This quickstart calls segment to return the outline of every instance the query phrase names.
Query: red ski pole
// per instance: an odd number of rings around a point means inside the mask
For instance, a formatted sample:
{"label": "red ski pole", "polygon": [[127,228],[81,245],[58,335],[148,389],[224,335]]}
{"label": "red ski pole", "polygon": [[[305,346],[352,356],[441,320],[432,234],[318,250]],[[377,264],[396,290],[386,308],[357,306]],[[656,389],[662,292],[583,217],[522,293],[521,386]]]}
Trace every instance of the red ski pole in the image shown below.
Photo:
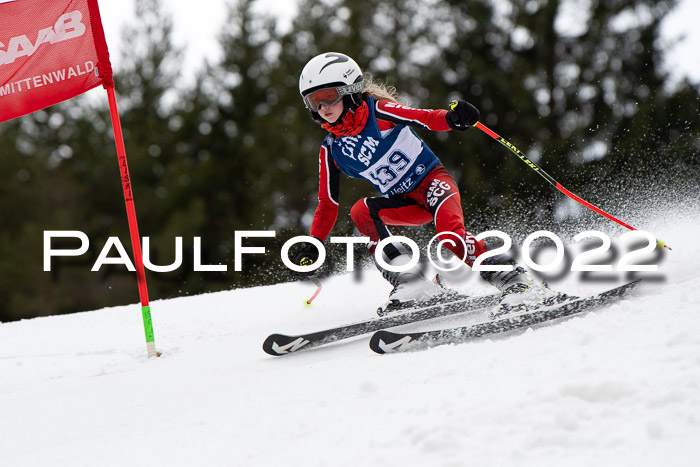
{"label": "red ski pole", "polygon": [[310,277],[311,282],[313,282],[316,287],[317,287],[314,293],[311,297],[311,298],[304,300],[304,306],[310,306],[312,302],[313,302],[320,293],[322,289],[322,285],[319,280],[313,277]]}
{"label": "red ski pole", "polygon": [[[494,132],[478,121],[474,126],[491,137],[502,145],[508,149],[559,191],[580,204],[584,206],[630,230],[637,230],[636,228],[626,223],[615,217],[598,207],[577,196],[564,187],[511,143],[504,138]],[[664,240],[657,240],[657,246],[671,250]]]}

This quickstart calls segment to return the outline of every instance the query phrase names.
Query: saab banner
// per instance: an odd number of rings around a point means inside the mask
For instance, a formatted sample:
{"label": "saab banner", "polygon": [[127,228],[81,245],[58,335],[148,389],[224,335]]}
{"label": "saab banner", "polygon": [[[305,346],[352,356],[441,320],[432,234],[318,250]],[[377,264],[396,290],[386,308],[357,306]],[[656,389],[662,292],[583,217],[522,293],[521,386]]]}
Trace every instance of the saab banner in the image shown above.
{"label": "saab banner", "polygon": [[109,56],[96,0],[0,0],[0,123],[44,108],[69,99],[102,84],[106,87],[113,87],[112,72]]}

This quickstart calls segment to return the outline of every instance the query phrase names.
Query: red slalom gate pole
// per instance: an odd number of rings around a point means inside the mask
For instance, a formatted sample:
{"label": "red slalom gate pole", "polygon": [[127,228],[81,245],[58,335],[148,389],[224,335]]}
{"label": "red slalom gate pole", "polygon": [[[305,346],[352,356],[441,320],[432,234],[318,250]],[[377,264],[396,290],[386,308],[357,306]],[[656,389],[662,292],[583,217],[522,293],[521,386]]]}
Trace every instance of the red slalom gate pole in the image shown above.
{"label": "red slalom gate pole", "polygon": [[125,201],[135,266],[140,299],[148,353],[148,357],[160,356],[156,350],[147,287],[140,240],[135,209],[132,188],[127,161],[121,125],[113,86],[104,86],[107,92],[110,112],[121,176],[123,192]]}
{"label": "red slalom gate pole", "polygon": [[[600,208],[577,196],[564,187],[511,143],[478,121],[474,126],[491,137],[509,150],[558,190],[570,198],[582,205],[630,230],[639,230],[634,227],[613,216]],[[671,250],[664,240],[657,240],[657,246]]]}

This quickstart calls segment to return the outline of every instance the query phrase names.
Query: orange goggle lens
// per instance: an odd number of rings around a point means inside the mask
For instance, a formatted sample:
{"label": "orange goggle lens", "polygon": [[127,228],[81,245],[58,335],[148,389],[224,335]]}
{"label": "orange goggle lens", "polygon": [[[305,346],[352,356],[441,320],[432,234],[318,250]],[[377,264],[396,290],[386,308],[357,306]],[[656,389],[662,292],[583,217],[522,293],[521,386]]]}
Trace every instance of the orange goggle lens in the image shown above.
{"label": "orange goggle lens", "polygon": [[304,97],[304,101],[311,111],[317,112],[321,104],[328,106],[334,105],[340,101],[342,97],[336,88],[325,88],[311,93]]}

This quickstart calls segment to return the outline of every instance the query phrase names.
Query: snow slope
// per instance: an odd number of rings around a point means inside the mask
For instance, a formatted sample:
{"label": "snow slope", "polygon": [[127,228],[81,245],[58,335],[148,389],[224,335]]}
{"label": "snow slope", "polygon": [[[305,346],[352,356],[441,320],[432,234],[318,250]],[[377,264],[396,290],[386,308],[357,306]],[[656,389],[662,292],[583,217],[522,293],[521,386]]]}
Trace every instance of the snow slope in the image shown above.
{"label": "snow slope", "polygon": [[[367,336],[282,358],[269,357],[260,350],[263,339],[272,332],[295,333],[370,318],[389,290],[375,271],[367,271],[359,283],[349,275],[331,278],[312,308],[300,305],[314,290],[308,283],[293,283],[153,302],[152,311],[160,358],[147,360],[139,309],[137,305],[69,315],[0,324],[0,466],[191,466],[195,465],[236,466],[306,465],[317,466],[405,465],[453,466],[554,465],[563,466],[695,466],[700,453],[700,293],[700,253],[696,235],[700,222],[696,207],[671,221],[660,215],[643,223],[675,248],[630,298],[586,315],[517,333],[408,354],[379,356],[368,351]],[[592,292],[610,287],[624,280],[586,281],[570,273],[555,286],[572,293]],[[491,287],[471,279],[456,285],[479,294],[494,291]],[[483,313],[460,318],[462,322],[484,318]]]}

